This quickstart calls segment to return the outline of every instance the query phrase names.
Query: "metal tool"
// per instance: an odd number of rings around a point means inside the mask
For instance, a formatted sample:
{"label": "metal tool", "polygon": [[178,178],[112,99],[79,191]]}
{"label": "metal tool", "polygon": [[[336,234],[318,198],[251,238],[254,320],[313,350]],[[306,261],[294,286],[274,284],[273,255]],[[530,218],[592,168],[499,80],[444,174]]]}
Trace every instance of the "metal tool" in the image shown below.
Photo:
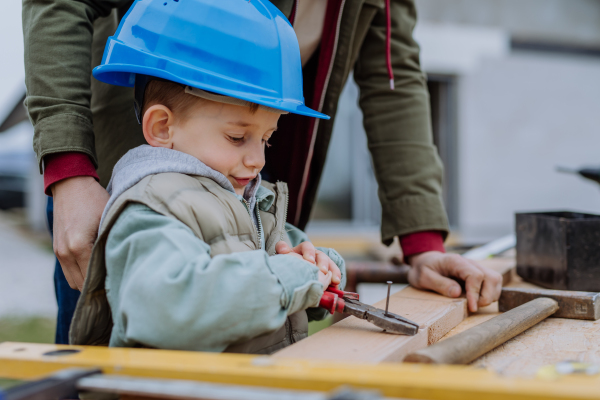
{"label": "metal tool", "polygon": [[600,168],[596,168],[590,167],[578,169],[571,168],[559,166],[557,166],[556,169],[557,172],[574,174],[582,176],[582,177],[593,181],[600,184]]}
{"label": "metal tool", "polygon": [[325,308],[329,310],[331,314],[338,312],[354,316],[360,319],[363,319],[389,332],[413,336],[418,332],[419,324],[401,316],[363,303],[359,301],[359,295],[356,293],[341,291],[333,286],[329,286],[322,296],[319,307]]}
{"label": "metal tool", "polygon": [[10,388],[5,391],[0,390],[0,400],[26,400],[53,399],[78,398],[77,388],[76,387],[77,383],[80,379],[94,375],[100,374],[101,370],[97,368],[88,369],[76,368],[69,368],[60,371],[52,375],[39,380],[29,382]]}
{"label": "metal tool", "polygon": [[385,315],[388,316],[389,302],[391,287],[392,283],[391,281],[387,281],[387,285],[388,285],[387,289],[386,306],[385,311]]}

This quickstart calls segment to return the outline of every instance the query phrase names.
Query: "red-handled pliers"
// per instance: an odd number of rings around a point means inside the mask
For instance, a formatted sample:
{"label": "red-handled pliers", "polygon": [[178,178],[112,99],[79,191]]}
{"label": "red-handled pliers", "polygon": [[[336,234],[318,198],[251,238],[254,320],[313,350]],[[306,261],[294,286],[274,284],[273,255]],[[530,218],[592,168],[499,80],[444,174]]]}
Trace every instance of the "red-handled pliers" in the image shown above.
{"label": "red-handled pliers", "polygon": [[320,301],[319,307],[327,309],[332,315],[335,311],[342,313],[344,312],[345,304],[344,298],[359,300],[359,294],[351,292],[346,292],[338,289],[334,286],[329,286],[325,291]]}
{"label": "red-handled pliers", "polygon": [[324,293],[318,306],[327,309],[332,315],[335,311],[342,313],[352,315],[360,319],[364,319],[385,330],[391,332],[409,335],[415,335],[418,331],[419,325],[415,322],[393,313],[385,311],[363,303],[359,301],[359,296],[357,293],[341,291],[334,286],[329,286]]}

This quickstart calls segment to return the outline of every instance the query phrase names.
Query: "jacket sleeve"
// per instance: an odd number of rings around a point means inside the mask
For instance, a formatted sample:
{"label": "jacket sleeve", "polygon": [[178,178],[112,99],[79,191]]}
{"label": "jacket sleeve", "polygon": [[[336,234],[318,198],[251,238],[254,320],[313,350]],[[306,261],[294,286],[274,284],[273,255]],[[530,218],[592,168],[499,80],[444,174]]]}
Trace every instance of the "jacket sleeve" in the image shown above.
{"label": "jacket sleeve", "polygon": [[318,304],[324,289],[317,279],[317,268],[311,264],[287,255],[268,256],[266,252],[258,250],[211,257],[209,246],[195,236],[189,228],[179,221],[156,213],[143,205],[135,204],[127,207],[117,220],[108,237],[105,251],[107,271],[107,295],[113,315],[114,325],[111,344],[117,341],[127,346],[143,345],[161,348],[204,351],[223,351],[228,345],[276,330],[284,324],[288,315]]}
{"label": "jacket sleeve", "polygon": [[[346,275],[345,261],[338,252],[331,248],[317,247],[317,249],[323,252],[340,268],[341,274],[341,282],[338,287],[342,290],[345,288],[347,273]],[[294,247],[306,241],[310,241],[305,232],[299,229],[292,224],[286,223],[286,231],[293,247]],[[319,321],[330,315],[328,311],[325,309],[317,307],[313,307],[306,310],[310,322],[311,321]]]}
{"label": "jacket sleeve", "polygon": [[364,125],[379,187],[379,196],[382,207],[382,241],[387,244],[391,243],[394,237],[420,231],[441,231],[445,237],[449,229],[442,199],[442,166],[432,139],[429,98],[425,76],[420,67],[418,46],[411,35],[416,22],[416,12],[413,0],[391,0],[391,58],[395,80],[395,90],[390,89],[386,65],[386,12],[384,7],[378,10],[366,35],[355,66],[354,77],[360,89],[359,103],[363,113]]}
{"label": "jacket sleeve", "polygon": [[24,51],[27,94],[26,104],[34,129],[34,145],[41,171],[43,157],[49,154],[63,152],[80,152],[88,155],[97,168],[90,104],[91,92],[91,59],[93,31],[93,23],[97,18],[108,16],[113,8],[126,6],[132,0],[23,0],[22,12],[24,41]]}

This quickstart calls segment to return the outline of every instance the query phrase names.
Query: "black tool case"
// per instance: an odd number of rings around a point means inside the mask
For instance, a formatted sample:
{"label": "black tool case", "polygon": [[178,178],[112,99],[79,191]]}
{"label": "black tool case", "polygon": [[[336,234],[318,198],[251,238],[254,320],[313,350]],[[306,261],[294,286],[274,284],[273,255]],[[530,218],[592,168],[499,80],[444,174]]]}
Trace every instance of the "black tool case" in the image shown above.
{"label": "black tool case", "polygon": [[559,212],[516,213],[517,261],[517,274],[525,280],[543,287],[562,290],[572,290],[600,292],[600,215],[563,211]]}

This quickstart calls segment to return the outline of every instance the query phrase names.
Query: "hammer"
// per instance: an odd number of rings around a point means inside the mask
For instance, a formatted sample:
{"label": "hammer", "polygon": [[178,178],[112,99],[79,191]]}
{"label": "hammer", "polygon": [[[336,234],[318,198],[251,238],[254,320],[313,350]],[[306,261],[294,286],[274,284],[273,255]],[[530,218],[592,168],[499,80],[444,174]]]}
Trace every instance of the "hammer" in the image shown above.
{"label": "hammer", "polygon": [[467,364],[550,316],[573,319],[596,320],[600,319],[600,293],[536,289],[504,288],[499,299],[499,310],[502,314],[460,333],[426,348],[410,353],[404,358],[404,362],[439,364]]}

